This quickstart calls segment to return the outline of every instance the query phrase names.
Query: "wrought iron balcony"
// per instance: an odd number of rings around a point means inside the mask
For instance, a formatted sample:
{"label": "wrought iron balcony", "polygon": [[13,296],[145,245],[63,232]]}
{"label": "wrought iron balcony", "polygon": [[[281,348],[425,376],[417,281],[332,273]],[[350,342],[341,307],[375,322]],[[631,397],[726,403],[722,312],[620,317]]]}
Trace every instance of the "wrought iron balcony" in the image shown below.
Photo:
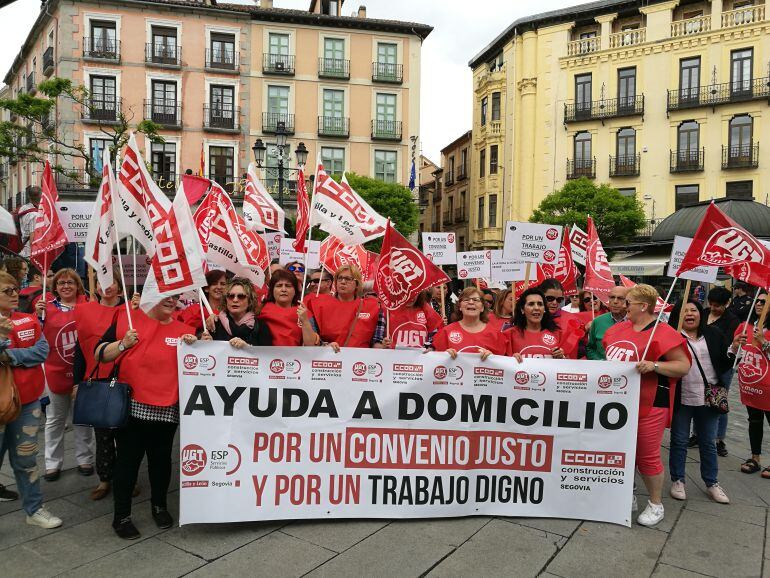
{"label": "wrought iron balcony", "polygon": [[457,223],[461,223],[465,222],[466,218],[465,216],[465,212],[463,208],[456,208],[454,212],[454,222]]}
{"label": "wrought iron balcony", "polygon": [[450,186],[454,184],[455,180],[453,172],[449,171],[447,171],[444,176],[445,186]]}
{"label": "wrought iron balcony", "polygon": [[157,123],[163,125],[164,128],[181,128],[182,122],[181,106],[174,101],[158,100],[144,100],[144,117]]}
{"label": "wrought iron balcony", "polygon": [[568,179],[575,179],[583,177],[594,179],[596,175],[596,159],[595,158],[582,159],[584,158],[576,159],[568,159],[567,161],[566,174]]}
{"label": "wrought iron balcony", "polygon": [[770,98],[770,76],[751,80],[715,84],[699,87],[669,90],[667,98],[667,110],[679,110],[707,106],[713,107],[718,105]]}
{"label": "wrought iron balcony", "polygon": [[181,67],[181,46],[171,46],[163,44],[159,44],[147,43],[145,51],[145,62],[148,64],[167,67]]}
{"label": "wrought iron balcony", "polygon": [[349,118],[345,117],[325,116],[318,116],[318,132],[319,136],[325,136],[343,138],[349,137]]}
{"label": "wrought iron balcony", "polygon": [[443,216],[442,221],[444,224],[448,224],[452,223],[452,213],[450,210],[446,210],[443,212]]}
{"label": "wrought iron balcony", "polygon": [[35,94],[37,90],[37,85],[35,81],[35,71],[30,71],[26,79],[26,92],[31,95]]}
{"label": "wrought iron balcony", "polygon": [[467,178],[467,169],[465,165],[460,165],[457,170],[457,181],[459,181],[463,180]]}
{"label": "wrought iron balcony", "polygon": [[609,173],[610,177],[615,177],[638,176],[640,173],[640,167],[641,155],[638,153],[634,155],[609,156],[610,166]]}
{"label": "wrought iron balcony", "polygon": [[213,50],[207,47],[205,55],[205,67],[208,69],[224,72],[239,72],[239,55],[237,52],[228,50]]}
{"label": "wrought iron balcony", "polygon": [[371,138],[374,140],[379,140],[402,141],[402,121],[384,120],[372,120]]}
{"label": "wrought iron balcony", "polygon": [[283,113],[268,113],[263,113],[262,122],[262,132],[268,134],[277,132],[276,130],[280,123],[283,123],[283,130],[288,134],[294,134],[295,130],[295,122],[293,114]]}
{"label": "wrought iron balcony", "polygon": [[704,170],[705,147],[700,149],[694,149],[670,150],[670,173],[687,172],[698,172]]}
{"label": "wrought iron balcony", "polygon": [[295,59],[294,55],[273,54],[268,53],[263,55],[263,73],[267,74],[288,75],[295,75]]}
{"label": "wrought iron balcony", "polygon": [[318,76],[322,78],[350,79],[350,61],[345,59],[323,58],[319,58]]}
{"label": "wrought iron balcony", "polygon": [[233,132],[238,132],[240,128],[239,120],[240,116],[240,107],[227,106],[221,105],[204,105],[204,129],[210,131]]}
{"label": "wrought iron balcony", "polygon": [[758,168],[758,157],[759,143],[755,144],[739,145],[727,146],[723,145],[722,150],[722,169]]}
{"label": "wrought iron balcony", "polygon": [[60,192],[65,191],[74,191],[93,190],[98,188],[101,182],[101,176],[97,170],[92,167],[90,172],[83,169],[72,169],[66,168],[60,171],[55,171],[54,178],[57,188]]}
{"label": "wrought iron balcony", "polygon": [[633,116],[639,116],[644,114],[644,94],[638,96],[595,101],[565,103],[564,108],[564,121],[565,123]]}
{"label": "wrought iron balcony", "polygon": [[397,64],[378,62],[372,62],[372,80],[377,82],[401,84],[403,81],[403,64]]}
{"label": "wrought iron balcony", "polygon": [[50,76],[54,69],[54,49],[52,45],[44,51],[43,56],[43,74],[46,76]]}
{"label": "wrought iron balcony", "polygon": [[95,38],[83,37],[83,59],[96,60],[120,61],[120,54],[121,42],[117,40],[111,40],[104,38]]}
{"label": "wrought iron balcony", "polygon": [[81,119],[84,122],[101,123],[115,123],[119,120],[119,116],[122,108],[122,99],[100,99],[90,98],[85,101],[85,105],[81,111]]}

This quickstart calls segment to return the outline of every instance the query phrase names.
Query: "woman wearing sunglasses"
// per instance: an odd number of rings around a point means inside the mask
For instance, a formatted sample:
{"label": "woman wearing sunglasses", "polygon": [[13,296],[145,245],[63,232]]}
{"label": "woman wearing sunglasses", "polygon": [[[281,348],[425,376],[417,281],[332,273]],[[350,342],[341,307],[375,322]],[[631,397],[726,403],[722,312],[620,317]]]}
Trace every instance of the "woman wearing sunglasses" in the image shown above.
{"label": "woman wearing sunglasses", "polygon": [[566,357],[574,359],[584,355],[585,324],[578,314],[569,313],[563,309],[565,300],[563,287],[557,279],[547,279],[536,287],[545,298],[545,305],[558,330],[562,331],[562,341],[561,345]]}
{"label": "woman wearing sunglasses", "polygon": [[458,320],[440,329],[434,337],[431,346],[436,351],[447,351],[454,360],[458,353],[480,353],[482,361],[492,354],[502,355],[506,353],[506,341],[501,335],[498,329],[488,322],[488,311],[483,292],[475,287],[468,287],[461,292],[458,302],[458,308],[455,313]]}
{"label": "woman wearing sunglasses", "polygon": [[[258,297],[251,283],[245,278],[235,277],[228,282],[225,288],[220,310],[215,321],[213,331],[203,333],[201,340],[212,340],[229,341],[230,345],[236,348],[241,348],[247,345],[258,346],[270,346],[274,344],[271,334],[266,323],[259,320],[256,314],[259,302]],[[277,270],[274,276],[282,272]]]}
{"label": "woman wearing sunglasses", "polygon": [[608,311],[603,304],[597,295],[589,291],[580,291],[580,298],[579,305],[580,311],[579,315],[585,324],[589,324],[597,317],[604,314]]}
{"label": "woman wearing sunglasses", "polygon": [[268,290],[267,300],[259,313],[258,320],[268,327],[272,340],[272,346],[297,346],[306,345],[311,346],[320,344],[320,339],[309,321],[306,309],[299,301],[299,285],[295,276],[288,271],[278,270],[271,277]]}
{"label": "woman wearing sunglasses", "polygon": [[305,272],[305,267],[303,263],[297,261],[293,261],[286,264],[285,269],[289,272],[296,277],[297,280],[300,284],[304,282]]}
{"label": "woman wearing sunglasses", "polygon": [[534,287],[524,291],[517,301],[513,316],[513,326],[504,332],[508,342],[507,349],[508,353],[521,362],[523,358],[546,358],[565,359],[565,353],[560,344],[561,334],[546,304],[546,299],[542,292]]}

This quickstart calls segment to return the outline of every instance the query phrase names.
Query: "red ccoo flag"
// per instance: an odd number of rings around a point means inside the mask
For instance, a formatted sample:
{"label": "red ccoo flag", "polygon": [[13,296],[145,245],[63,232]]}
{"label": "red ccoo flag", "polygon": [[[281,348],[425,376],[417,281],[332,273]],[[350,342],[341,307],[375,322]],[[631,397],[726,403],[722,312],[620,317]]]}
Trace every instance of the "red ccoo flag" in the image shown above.
{"label": "red ccoo flag", "polygon": [[586,252],[586,266],[583,290],[592,292],[597,295],[603,303],[607,303],[609,291],[615,287],[615,281],[604,250],[592,218],[588,216],[587,227],[588,240]]}
{"label": "red ccoo flag", "polygon": [[37,266],[39,270],[45,272],[56,258],[63,252],[63,248],[68,242],[57,211],[58,194],[51,170],[50,163],[46,161],[41,184],[42,192],[41,199],[36,218],[31,246],[30,260]]}
{"label": "red ccoo flag", "polygon": [[376,291],[381,302],[386,309],[393,310],[413,303],[421,291],[450,281],[449,277],[394,229],[388,220],[382,246],[379,263],[374,282]]}
{"label": "red ccoo flag", "polygon": [[309,228],[309,215],[310,209],[305,180],[304,166],[298,171],[297,190],[297,217],[295,229],[295,238],[292,244],[294,250],[301,253],[305,253],[305,243]]}

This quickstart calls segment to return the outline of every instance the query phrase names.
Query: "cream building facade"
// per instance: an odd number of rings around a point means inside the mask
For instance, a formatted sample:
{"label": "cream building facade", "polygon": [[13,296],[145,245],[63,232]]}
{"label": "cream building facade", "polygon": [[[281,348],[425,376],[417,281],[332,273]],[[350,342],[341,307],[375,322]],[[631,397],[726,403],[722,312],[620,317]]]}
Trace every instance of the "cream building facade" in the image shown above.
{"label": "cream building facade", "polygon": [[762,159],[760,141],[770,147],[770,123],[767,118],[770,101],[770,23],[764,2],[747,0],[606,0],[524,18],[512,24],[469,63],[473,71],[474,109],[471,179],[471,243],[474,248],[501,246],[505,219],[526,220],[544,197],[574,178],[584,177],[611,184],[623,194],[640,198],[653,225],[682,206],[715,197],[752,198],[765,203],[770,182],[770,164]]}

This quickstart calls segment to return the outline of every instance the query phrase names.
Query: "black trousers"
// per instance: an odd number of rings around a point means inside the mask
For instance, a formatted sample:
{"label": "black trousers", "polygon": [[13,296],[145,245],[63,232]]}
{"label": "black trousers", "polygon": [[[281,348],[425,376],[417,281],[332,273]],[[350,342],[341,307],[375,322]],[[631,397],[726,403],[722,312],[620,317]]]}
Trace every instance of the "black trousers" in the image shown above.
{"label": "black trousers", "polygon": [[166,508],[167,502],[167,495],[172,473],[172,446],[178,424],[165,422],[141,420],[131,417],[126,427],[116,431],[116,457],[113,480],[114,512],[114,519],[118,521],[131,515],[132,493],[137,480],[140,465],[145,455],[147,455],[149,477],[151,489],[151,505]]}
{"label": "black trousers", "polygon": [[95,466],[100,482],[112,482],[114,470],[116,452],[115,445],[115,438],[116,430],[112,429],[98,428],[94,428],[96,444]]}
{"label": "black trousers", "polygon": [[764,419],[765,417],[770,424],[770,411],[765,411],[752,407],[746,406],[748,414],[749,429],[749,436],[752,455],[760,455],[762,452],[762,447],[764,423]]}

